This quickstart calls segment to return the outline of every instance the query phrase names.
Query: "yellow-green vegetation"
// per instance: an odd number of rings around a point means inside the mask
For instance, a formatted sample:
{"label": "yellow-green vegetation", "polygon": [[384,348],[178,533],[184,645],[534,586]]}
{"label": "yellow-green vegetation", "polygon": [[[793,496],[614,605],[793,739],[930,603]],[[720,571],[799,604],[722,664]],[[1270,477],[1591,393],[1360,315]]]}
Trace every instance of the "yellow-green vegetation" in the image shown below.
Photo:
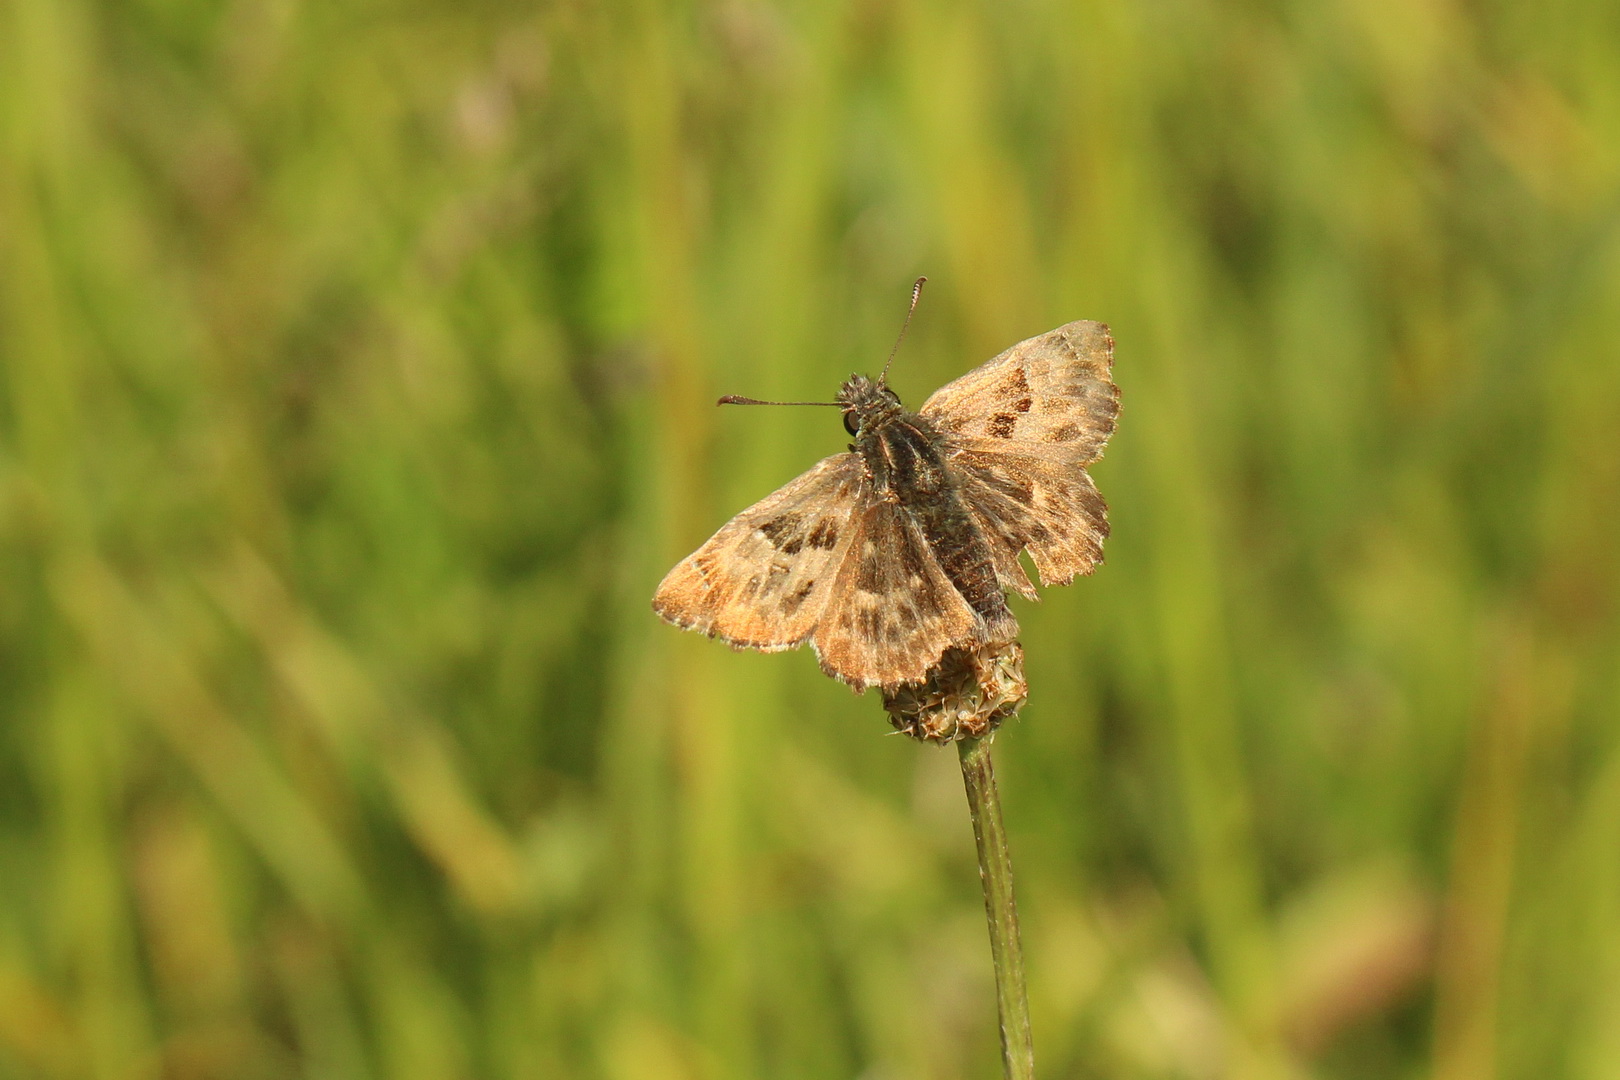
{"label": "yellow-green vegetation", "polygon": [[890,736],[879,702],[822,678],[808,654],[744,655],[657,623],[647,603],[660,574],[734,512],[848,441],[830,409],[714,410],[718,394],[826,400],[850,372],[880,366],[918,273],[932,280],[891,380],[909,403],[1015,341],[1079,317],[1112,324],[1125,412],[1097,481],[1114,508],[1107,566],[1020,614],[1031,696],[996,748],[1018,883],[1039,1072],[1044,1078],[1605,1078],[1620,1071],[1620,18],[1605,0],[1051,3],[441,3],[434,0],[0,0],[0,1076],[120,1078],[993,1078],[1000,1069],[985,923],[954,753]]}

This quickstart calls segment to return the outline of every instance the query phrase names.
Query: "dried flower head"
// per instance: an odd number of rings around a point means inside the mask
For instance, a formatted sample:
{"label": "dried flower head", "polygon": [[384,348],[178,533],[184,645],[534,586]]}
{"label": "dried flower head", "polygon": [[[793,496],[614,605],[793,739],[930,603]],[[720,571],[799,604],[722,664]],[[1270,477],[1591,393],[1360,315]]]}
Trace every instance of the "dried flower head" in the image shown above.
{"label": "dried flower head", "polygon": [[905,684],[883,692],[884,706],[895,728],[913,738],[944,743],[981,737],[993,731],[1005,719],[1016,714],[1026,700],[1028,689],[1023,670],[1023,651],[1018,641],[971,648],[950,647],[921,682]]}

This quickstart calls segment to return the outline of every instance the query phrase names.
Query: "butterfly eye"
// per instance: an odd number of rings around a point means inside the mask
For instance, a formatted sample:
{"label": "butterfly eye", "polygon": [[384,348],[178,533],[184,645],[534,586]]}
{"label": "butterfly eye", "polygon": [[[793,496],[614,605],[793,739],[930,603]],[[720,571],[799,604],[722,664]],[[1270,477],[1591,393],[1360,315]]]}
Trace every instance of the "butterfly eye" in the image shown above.
{"label": "butterfly eye", "polygon": [[843,412],[843,422],[847,432],[852,436],[858,435],[858,425],[854,411],[852,410]]}

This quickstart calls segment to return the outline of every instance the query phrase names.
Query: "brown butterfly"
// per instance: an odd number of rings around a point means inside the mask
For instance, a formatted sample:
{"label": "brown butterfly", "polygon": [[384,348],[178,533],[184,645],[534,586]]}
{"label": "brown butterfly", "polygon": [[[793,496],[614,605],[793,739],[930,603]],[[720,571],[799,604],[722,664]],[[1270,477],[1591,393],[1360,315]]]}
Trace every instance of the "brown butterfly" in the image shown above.
{"label": "brown butterfly", "polygon": [[1117,420],[1119,393],[1110,378],[1113,343],[1105,324],[1079,320],[1018,344],[935,392],[916,413],[907,412],[886,382],[855,374],[843,385],[836,399],[854,443],[735,517],[663,578],[652,603],[657,614],[677,626],[721,638],[736,647],[777,651],[811,643],[824,671],[860,690],[919,682],[950,646],[972,647],[1013,641],[1019,630],[1003,591],[1038,597],[1018,558],[1027,549],[1044,585],[1067,584],[1102,561],[1102,545],[1109,531],[1105,504],[1084,467],[1100,457]]}

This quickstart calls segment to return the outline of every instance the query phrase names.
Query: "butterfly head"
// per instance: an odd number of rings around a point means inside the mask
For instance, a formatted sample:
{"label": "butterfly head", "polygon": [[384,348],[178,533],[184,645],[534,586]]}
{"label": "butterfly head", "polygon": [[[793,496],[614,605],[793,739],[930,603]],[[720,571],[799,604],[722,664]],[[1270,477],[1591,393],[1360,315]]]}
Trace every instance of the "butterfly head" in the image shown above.
{"label": "butterfly head", "polygon": [[843,384],[837,396],[837,404],[842,408],[846,430],[853,436],[899,414],[903,408],[897,395],[880,381],[875,382],[866,376],[856,374]]}

